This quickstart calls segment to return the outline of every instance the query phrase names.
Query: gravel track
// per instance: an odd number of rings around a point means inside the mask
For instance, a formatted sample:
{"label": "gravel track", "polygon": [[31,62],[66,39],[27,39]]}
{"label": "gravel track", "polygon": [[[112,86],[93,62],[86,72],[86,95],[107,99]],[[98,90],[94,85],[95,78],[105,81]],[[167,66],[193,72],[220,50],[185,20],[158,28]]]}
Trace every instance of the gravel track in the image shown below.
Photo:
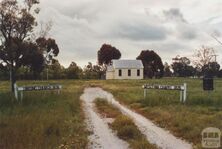
{"label": "gravel track", "polygon": [[93,101],[97,98],[103,98],[119,109],[124,114],[133,119],[134,122],[142,133],[146,136],[147,139],[150,143],[155,144],[160,148],[165,149],[192,149],[192,145],[183,140],[179,139],[174,136],[168,131],[164,129],[157,126],[148,119],[141,115],[120,104],[117,100],[114,99],[113,95],[105,91],[100,88],[86,88],[81,98],[84,102],[84,109],[88,126],[88,127],[93,133],[90,137],[91,145],[90,143],[89,148],[98,149],[96,148],[113,149],[123,149],[128,148],[128,144],[125,142],[121,140],[116,136],[112,132],[109,128],[107,123],[100,117],[98,113],[95,112],[94,107]]}

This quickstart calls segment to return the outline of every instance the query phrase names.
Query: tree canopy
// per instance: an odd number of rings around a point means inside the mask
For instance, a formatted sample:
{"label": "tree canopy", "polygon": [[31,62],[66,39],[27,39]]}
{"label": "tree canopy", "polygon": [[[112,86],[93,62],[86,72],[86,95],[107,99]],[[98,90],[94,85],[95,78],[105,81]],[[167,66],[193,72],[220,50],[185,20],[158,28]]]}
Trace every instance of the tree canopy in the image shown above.
{"label": "tree canopy", "polygon": [[80,79],[81,77],[82,69],[78,66],[77,65],[75,62],[71,62],[71,63],[67,69],[66,70],[66,75],[68,79]]}
{"label": "tree canopy", "polygon": [[140,54],[137,58],[138,60],[142,60],[144,67],[144,76],[150,78],[156,77],[157,78],[162,77],[164,73],[164,68],[161,57],[156,53],[152,50],[145,50],[140,53]]}
{"label": "tree canopy", "polygon": [[208,76],[212,77],[219,76],[220,69],[220,65],[216,62],[209,62],[208,64],[203,66],[202,69],[202,74],[205,76],[207,76],[210,77]]}
{"label": "tree canopy", "polygon": [[3,0],[0,4],[0,41],[1,39],[0,46],[0,68],[6,71],[10,71],[10,78],[12,83],[11,84],[12,91],[14,91],[14,84],[16,81],[16,73],[19,68],[25,66],[29,67],[33,72],[38,73],[42,71],[44,67],[45,59],[47,57],[50,59],[58,55],[59,49],[54,39],[42,37],[38,37],[35,39],[32,38],[34,33],[34,29],[37,25],[34,15],[39,13],[39,9],[34,7],[34,5],[39,4],[39,0],[26,0],[21,4],[16,0]]}
{"label": "tree canopy", "polygon": [[99,65],[106,65],[110,64],[113,59],[119,59],[121,58],[121,54],[119,50],[116,48],[108,44],[103,44],[99,51],[98,52],[98,61]]}
{"label": "tree canopy", "polygon": [[174,61],[171,66],[172,66],[172,68],[174,72],[174,76],[179,77],[185,77],[194,76],[195,72],[195,68],[189,64],[191,64],[191,63],[190,59],[186,57],[183,57],[177,56],[173,59]]}

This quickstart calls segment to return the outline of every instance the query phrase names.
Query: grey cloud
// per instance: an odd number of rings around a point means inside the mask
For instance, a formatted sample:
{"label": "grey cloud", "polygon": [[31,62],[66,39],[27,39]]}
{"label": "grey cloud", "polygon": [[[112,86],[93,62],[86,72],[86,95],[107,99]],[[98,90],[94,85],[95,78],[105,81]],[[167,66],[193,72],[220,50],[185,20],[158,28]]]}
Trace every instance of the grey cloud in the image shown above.
{"label": "grey cloud", "polygon": [[196,38],[197,36],[198,35],[194,32],[190,31],[185,31],[187,32],[183,32],[181,35],[182,39],[186,39],[191,40]]}
{"label": "grey cloud", "polygon": [[199,37],[199,30],[194,27],[192,27],[192,26],[188,24],[183,24],[185,25],[180,25],[177,27],[178,37],[182,39],[188,40],[192,40]]}
{"label": "grey cloud", "polygon": [[212,32],[213,36],[220,37],[222,36],[221,32],[219,30],[215,29],[214,28],[213,34]]}
{"label": "grey cloud", "polygon": [[165,28],[157,25],[156,26],[149,24],[137,24],[137,22],[136,21],[134,25],[126,24],[120,26],[119,31],[116,36],[122,37],[123,38],[127,38],[133,40],[151,40],[149,41],[156,40],[162,40],[166,39],[167,35],[167,32]]}
{"label": "grey cloud", "polygon": [[[157,51],[163,59],[163,61],[170,60],[172,56],[177,55],[181,53],[185,55],[185,53],[190,51],[203,43],[208,45],[210,37],[202,38],[200,31],[196,29],[201,25],[197,24],[192,25],[187,22],[191,22],[189,18],[193,18],[192,15],[198,16],[199,14],[191,8],[186,8],[184,4],[193,2],[182,0],[183,2],[176,0],[165,1],[165,0],[156,1],[150,0],[143,0],[139,1],[135,0],[114,0],[110,1],[100,0],[69,0],[65,1],[57,0],[42,0],[42,9],[40,19],[46,22],[51,19],[55,22],[53,28],[50,33],[53,38],[55,38],[59,45],[61,51],[58,57],[62,64],[68,66],[73,61],[82,66],[86,65],[88,61],[95,63],[97,57],[96,55],[97,51],[103,43],[109,43],[121,50],[123,58],[133,58],[140,53],[140,50],[147,49],[153,49]],[[221,25],[216,25],[208,28],[221,28]],[[146,7],[149,11],[149,14],[144,10]],[[202,8],[208,8],[203,5]],[[201,0],[195,0],[199,2]],[[196,13],[192,13],[193,10]],[[207,23],[203,23],[205,26]]]}
{"label": "grey cloud", "polygon": [[186,23],[187,22],[182,13],[180,10],[181,9],[176,8],[172,8],[168,10],[164,10],[163,13],[165,16],[167,20],[173,20],[182,22]]}

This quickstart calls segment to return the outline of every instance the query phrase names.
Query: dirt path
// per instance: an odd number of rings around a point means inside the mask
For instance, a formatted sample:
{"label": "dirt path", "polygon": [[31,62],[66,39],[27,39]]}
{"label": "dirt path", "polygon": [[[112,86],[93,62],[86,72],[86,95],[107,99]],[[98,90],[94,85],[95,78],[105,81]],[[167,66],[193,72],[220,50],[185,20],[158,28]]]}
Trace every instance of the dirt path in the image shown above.
{"label": "dirt path", "polygon": [[84,111],[86,116],[86,120],[88,127],[89,130],[93,132],[93,134],[89,136],[90,142],[88,148],[91,149],[128,149],[129,144],[121,140],[110,130],[107,122],[103,119],[100,116],[94,109],[94,105],[93,101],[97,98],[102,96],[103,95],[98,92],[94,92],[96,91],[93,89],[85,89],[84,94],[80,97],[84,102],[83,107],[84,105]]}
{"label": "dirt path", "polygon": [[117,101],[114,99],[113,95],[105,91],[100,88],[86,88],[83,95],[81,97],[85,104],[84,103],[84,108],[87,116],[88,124],[91,128],[94,133],[90,138],[92,142],[92,148],[96,148],[100,146],[105,149],[117,149],[126,148],[128,147],[126,143],[120,140],[115,136],[112,133],[108,126],[98,115],[93,109],[93,101],[97,98],[102,98],[106,99],[115,106],[120,109],[122,113],[128,116],[133,119],[134,123],[138,126],[139,130],[145,135],[150,143],[155,144],[160,148],[165,149],[191,149],[192,145],[182,140],[177,138],[171,134],[167,131],[157,126],[149,120],[142,116],[127,108],[122,105]]}

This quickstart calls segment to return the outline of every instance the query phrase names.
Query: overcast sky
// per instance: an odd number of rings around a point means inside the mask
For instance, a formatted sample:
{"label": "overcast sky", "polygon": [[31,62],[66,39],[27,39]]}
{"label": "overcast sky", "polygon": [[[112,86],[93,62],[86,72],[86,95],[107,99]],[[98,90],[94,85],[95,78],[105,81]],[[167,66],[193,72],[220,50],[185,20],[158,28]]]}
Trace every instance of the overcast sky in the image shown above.
{"label": "overcast sky", "polygon": [[199,48],[203,45],[214,47],[220,57],[218,57],[218,61],[222,64],[222,47],[209,35],[214,34],[218,39],[222,40],[222,0],[108,0],[41,0],[40,3],[41,12],[39,15],[39,20],[46,22],[51,20],[53,23],[53,27],[49,35],[55,38],[60,48],[60,53],[58,57],[60,63],[67,67],[72,61],[76,62],[78,65],[82,66],[86,65],[89,61],[96,64],[97,52],[103,43],[111,44],[120,50],[122,54],[122,59],[134,59],[140,54],[141,50],[151,49],[157,52],[162,58],[163,62],[172,62],[172,58],[178,55],[185,56],[192,58],[194,50]]}

